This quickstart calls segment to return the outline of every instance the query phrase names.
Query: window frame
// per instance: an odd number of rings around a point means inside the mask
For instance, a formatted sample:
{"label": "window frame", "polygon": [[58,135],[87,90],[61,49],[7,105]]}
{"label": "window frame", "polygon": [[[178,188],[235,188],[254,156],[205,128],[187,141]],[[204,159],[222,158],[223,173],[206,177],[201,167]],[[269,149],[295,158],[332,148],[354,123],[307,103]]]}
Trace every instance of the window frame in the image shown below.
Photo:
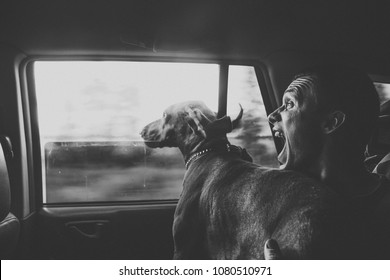
{"label": "window frame", "polygon": [[24,156],[27,160],[27,171],[24,175],[27,179],[29,191],[27,195],[31,206],[31,211],[41,206],[48,207],[94,206],[137,205],[177,204],[178,199],[164,200],[126,201],[86,202],[44,203],[43,198],[42,165],[41,156],[40,133],[39,129],[37,101],[35,89],[34,62],[41,61],[103,61],[136,62],[163,62],[174,63],[217,64],[220,66],[219,77],[218,102],[218,116],[226,114],[227,107],[228,81],[229,76],[228,71],[230,65],[237,65],[254,67],[255,72],[261,95],[267,114],[271,113],[277,102],[273,93],[271,83],[264,66],[260,61],[254,60],[247,61],[237,60],[200,59],[168,57],[140,57],[92,56],[36,56],[25,59],[20,68],[22,83],[23,84],[22,93],[24,126],[24,130],[26,135],[26,152]]}

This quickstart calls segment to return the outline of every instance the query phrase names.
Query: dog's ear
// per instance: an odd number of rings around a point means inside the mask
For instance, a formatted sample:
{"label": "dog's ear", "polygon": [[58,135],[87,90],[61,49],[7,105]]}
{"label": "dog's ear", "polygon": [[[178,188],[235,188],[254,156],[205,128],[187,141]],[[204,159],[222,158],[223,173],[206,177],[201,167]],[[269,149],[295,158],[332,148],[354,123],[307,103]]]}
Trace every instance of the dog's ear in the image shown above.
{"label": "dog's ear", "polygon": [[243,114],[243,109],[240,103],[239,104],[240,110],[238,115],[232,122],[232,130],[237,129],[235,128],[239,127]]}
{"label": "dog's ear", "polygon": [[233,130],[231,118],[229,116],[225,116],[212,122],[208,124],[205,128],[205,132],[208,138],[213,138],[225,135]]}
{"label": "dog's ear", "polygon": [[240,108],[240,111],[237,117],[232,121],[230,117],[229,116],[225,116],[214,121],[209,123],[205,128],[206,134],[209,138],[213,137],[217,137],[225,134],[230,132],[238,127],[241,121],[243,114],[243,109],[241,105],[242,104],[239,104]]}
{"label": "dog's ear", "polygon": [[240,103],[240,111],[237,117],[232,121],[229,116],[225,116],[219,119],[212,121],[200,110],[198,108],[194,108],[186,107],[185,110],[188,116],[188,120],[187,122],[193,131],[200,134],[205,138],[213,138],[225,135],[230,132],[234,129],[238,127],[242,118],[243,114],[243,109]]}
{"label": "dog's ear", "polygon": [[193,109],[189,107],[185,107],[185,111],[187,114],[187,122],[190,127],[194,133],[199,134],[204,138],[207,138],[206,133],[202,124],[202,122],[206,122],[204,121],[210,122],[208,119],[199,109],[195,108]]}

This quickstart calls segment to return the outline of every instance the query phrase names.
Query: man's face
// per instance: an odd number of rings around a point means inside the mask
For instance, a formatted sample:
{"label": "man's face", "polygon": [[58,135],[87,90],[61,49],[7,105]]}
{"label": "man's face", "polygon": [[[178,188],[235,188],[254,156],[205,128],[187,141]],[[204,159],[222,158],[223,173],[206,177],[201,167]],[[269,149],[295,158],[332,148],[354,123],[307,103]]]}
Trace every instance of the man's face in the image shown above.
{"label": "man's face", "polygon": [[319,154],[321,150],[322,141],[321,120],[315,96],[314,80],[310,77],[300,77],[292,82],[286,90],[283,97],[282,106],[269,115],[269,121],[273,126],[273,130],[276,137],[280,137],[284,142],[284,146],[278,157],[282,169],[297,170],[304,171],[311,168],[317,162]]}

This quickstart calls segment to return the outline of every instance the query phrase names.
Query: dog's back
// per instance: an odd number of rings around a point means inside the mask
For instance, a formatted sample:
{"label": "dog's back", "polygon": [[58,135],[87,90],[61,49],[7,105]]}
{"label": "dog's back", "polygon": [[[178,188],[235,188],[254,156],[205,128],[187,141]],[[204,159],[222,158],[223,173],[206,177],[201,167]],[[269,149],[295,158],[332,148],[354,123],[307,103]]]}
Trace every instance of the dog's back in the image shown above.
{"label": "dog's back", "polygon": [[[343,236],[342,232],[335,233],[335,228],[342,224],[342,217],[338,216],[338,211],[342,206],[337,204],[337,198],[323,186],[305,176],[295,172],[265,169],[227,154],[203,157],[202,162],[194,163],[193,169],[185,176],[183,193],[176,212],[174,235],[176,248],[175,258],[248,259],[264,259],[263,249],[265,241],[270,238],[276,239],[280,244],[284,257],[290,259],[310,259],[317,258],[324,259],[333,258],[341,253],[337,251],[337,240]],[[187,236],[193,236],[197,240],[189,240]],[[181,241],[181,236],[187,237]]]}

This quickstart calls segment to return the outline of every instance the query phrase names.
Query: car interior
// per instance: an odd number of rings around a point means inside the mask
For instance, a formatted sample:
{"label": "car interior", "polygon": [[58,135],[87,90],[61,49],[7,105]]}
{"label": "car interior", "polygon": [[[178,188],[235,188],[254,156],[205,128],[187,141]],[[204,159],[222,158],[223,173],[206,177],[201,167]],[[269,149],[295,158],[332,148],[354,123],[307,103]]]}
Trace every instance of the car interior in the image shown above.
{"label": "car interior", "polygon": [[171,104],[188,100],[202,100],[220,116],[237,114],[240,103],[244,109],[243,125],[240,129],[229,134],[229,141],[247,149],[257,163],[269,167],[278,168],[277,154],[283,144],[272,135],[267,116],[280,105],[284,91],[296,73],[309,66],[326,63],[346,63],[367,72],[376,86],[381,102],[381,116],[376,130],[367,148],[367,166],[371,171],[390,151],[389,123],[390,77],[390,36],[386,7],[377,1],[360,0],[345,1],[191,0],[50,0],[5,0],[0,2],[0,259],[114,259],[171,259],[173,255],[172,223],[185,169],[181,154],[175,148],[147,149],[139,135],[143,126],[162,116],[164,109]]}

